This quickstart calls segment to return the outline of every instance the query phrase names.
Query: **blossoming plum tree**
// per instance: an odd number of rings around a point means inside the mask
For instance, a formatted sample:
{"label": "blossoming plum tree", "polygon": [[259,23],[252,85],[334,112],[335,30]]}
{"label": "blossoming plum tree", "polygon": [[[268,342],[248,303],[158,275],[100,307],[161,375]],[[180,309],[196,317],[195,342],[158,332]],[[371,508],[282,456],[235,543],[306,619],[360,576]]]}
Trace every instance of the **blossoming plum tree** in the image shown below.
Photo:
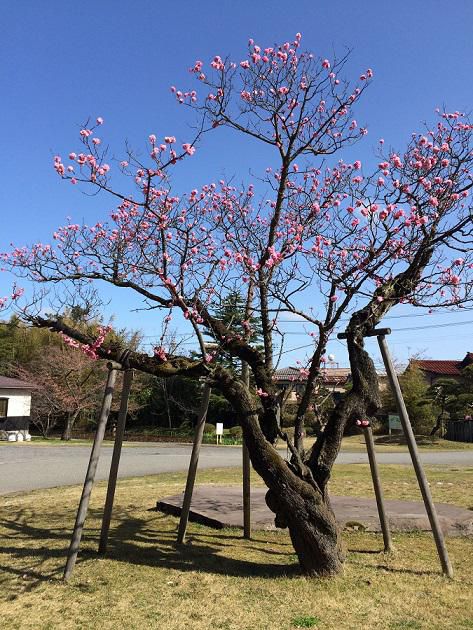
{"label": "blossoming plum tree", "polygon": [[[82,149],[54,159],[54,167],[62,180],[103,191],[118,201],[109,218],[90,225],[68,224],[55,232],[54,243],[16,249],[3,257],[6,266],[37,283],[72,283],[78,290],[97,280],[138,293],[149,307],[163,311],[163,337],[153,357],[133,351],[128,358],[130,366],[157,375],[206,376],[225,396],[237,412],[254,466],[268,487],[266,499],[278,526],[287,527],[304,573],[330,576],[340,572],[344,558],[327,486],[347,423],[362,423],[375,414],[380,404],[375,366],[364,348],[364,338],[397,303],[433,308],[462,304],[472,299],[472,212],[468,194],[472,185],[472,126],[463,114],[438,111],[437,123],[413,134],[404,152],[379,145],[379,165],[368,175],[359,160],[343,161],[343,150],[367,134],[354,117],[354,110],[374,74],[368,68],[353,84],[342,77],[347,58],[331,61],[301,51],[299,33],[294,41],[262,49],[250,39],[247,57],[235,63],[216,55],[208,68],[199,60],[189,70],[201,87],[187,90],[171,89],[179,104],[195,109],[199,126],[194,138],[178,144],[175,136],[148,136],[149,155],[144,160],[131,150],[112,169],[97,134],[103,119],[81,130]],[[173,172],[183,160],[197,159],[196,147],[208,132],[218,133],[221,126],[236,132],[253,144],[262,143],[273,157],[265,173],[239,188],[223,179],[182,194],[173,190]],[[289,312],[304,320],[313,345],[307,365],[301,367],[307,383],[298,405],[294,442],[281,432],[278,420],[279,396],[273,381],[278,315]],[[332,411],[324,430],[309,451],[303,449],[304,418],[320,378],[327,342],[343,315],[348,316],[348,347],[354,387]],[[262,324],[263,350],[252,343],[249,318],[233,327],[212,316],[213,308],[232,291],[245,289],[248,315],[256,311]],[[164,341],[174,312],[180,311],[192,326],[203,356],[199,362],[170,352]],[[122,350],[102,336],[100,343],[57,320],[26,312],[36,325],[49,327],[75,340],[98,357],[120,359]],[[253,374],[256,392],[223,367],[218,358],[225,355],[247,363]],[[286,439],[292,456],[287,462],[273,446],[278,435]],[[202,333],[208,330],[219,346],[208,354]],[[122,186],[112,179],[115,170],[124,182]]]}

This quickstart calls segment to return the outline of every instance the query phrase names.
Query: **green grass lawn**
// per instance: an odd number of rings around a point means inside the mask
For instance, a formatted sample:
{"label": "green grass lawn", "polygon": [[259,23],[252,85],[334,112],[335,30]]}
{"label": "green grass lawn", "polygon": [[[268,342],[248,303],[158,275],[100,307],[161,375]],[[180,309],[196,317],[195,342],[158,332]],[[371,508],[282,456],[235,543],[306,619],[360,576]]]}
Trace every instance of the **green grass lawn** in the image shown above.
{"label": "green grass lawn", "polygon": [[[126,628],[144,630],[150,628],[208,630],[279,630],[306,627],[335,630],[473,628],[472,568],[473,539],[457,537],[446,540],[456,574],[452,582],[441,576],[431,534],[395,534],[395,553],[383,554],[381,535],[351,531],[344,534],[347,559],[344,574],[332,580],[307,579],[301,575],[286,531],[255,532],[252,541],[242,540],[240,530],[212,530],[192,523],[189,527],[188,544],[181,548],[175,546],[177,519],[150,510],[159,498],[183,491],[186,476],[179,472],[119,481],[108,555],[101,559],[96,554],[105,489],[104,483],[97,484],[92,497],[81,553],[72,580],[66,585],[60,580],[80,492],[79,487],[53,489],[2,497],[0,563],[0,627],[5,628],[63,629]],[[471,507],[472,493],[473,469],[435,468],[426,469],[435,500]],[[335,466],[331,489],[336,494],[372,496],[368,465]],[[406,466],[380,466],[387,498],[420,498],[413,475]],[[241,470],[222,469],[198,472],[199,483],[240,484]]]}

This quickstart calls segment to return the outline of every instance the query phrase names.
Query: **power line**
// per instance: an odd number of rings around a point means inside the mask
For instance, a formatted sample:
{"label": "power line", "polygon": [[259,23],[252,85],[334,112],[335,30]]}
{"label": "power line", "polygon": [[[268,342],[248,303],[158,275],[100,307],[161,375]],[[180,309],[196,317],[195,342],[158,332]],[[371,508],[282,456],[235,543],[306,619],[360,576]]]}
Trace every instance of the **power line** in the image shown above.
{"label": "power line", "polygon": [[450,327],[462,326],[464,325],[473,324],[473,320],[468,320],[470,321],[459,322],[432,324],[424,326],[407,327],[403,328],[393,329],[393,332],[398,332],[418,330],[431,329]]}
{"label": "power line", "polygon": [[[393,329],[393,332],[399,332],[420,330],[429,329],[448,327],[453,327],[466,325],[473,324],[473,319],[468,321],[461,322],[443,323],[433,324],[422,326],[418,326],[408,327]],[[303,332],[285,332],[284,335],[307,335],[307,333]]]}
{"label": "power line", "polygon": [[[410,314],[388,315],[383,318],[383,321],[387,320],[416,318],[421,317],[437,315],[458,315],[473,310],[473,306],[472,308],[467,307],[460,310],[455,310],[435,311],[431,313],[418,313]],[[300,319],[277,319],[277,323],[306,324],[312,324],[301,317]],[[192,333],[173,333],[173,337],[177,336],[181,337],[192,336]],[[156,338],[161,335],[157,333],[154,335],[143,335],[142,338]],[[287,331],[283,334],[307,334],[303,332],[297,332]],[[338,321],[344,323],[351,320],[348,318],[343,318]],[[451,324],[446,323],[445,325],[456,325],[459,323],[455,322]],[[471,322],[463,322],[467,324]],[[405,329],[397,329],[401,331]],[[430,325],[435,327],[435,324]]]}
{"label": "power line", "polygon": [[[473,310],[473,308],[469,308],[467,307],[460,310],[456,310],[434,311],[431,313],[418,313],[410,314],[388,315],[383,318],[383,321],[387,320],[396,319],[406,318],[427,317],[434,315],[453,315],[462,314],[465,312]],[[290,319],[286,320],[278,319],[277,322],[280,323],[293,323],[297,324],[309,322],[301,317],[300,319]],[[338,322],[345,322],[350,321],[350,318],[341,318]]]}

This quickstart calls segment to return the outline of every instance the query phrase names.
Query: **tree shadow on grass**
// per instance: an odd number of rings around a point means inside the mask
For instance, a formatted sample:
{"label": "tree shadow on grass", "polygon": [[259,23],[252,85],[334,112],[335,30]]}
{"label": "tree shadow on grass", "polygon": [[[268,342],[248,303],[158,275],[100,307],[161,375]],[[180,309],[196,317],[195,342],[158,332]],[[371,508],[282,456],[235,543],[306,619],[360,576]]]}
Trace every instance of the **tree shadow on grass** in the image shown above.
{"label": "tree shadow on grass", "polygon": [[368,549],[352,549],[348,548],[346,553],[359,554],[376,555],[380,555],[385,553],[383,549],[374,550]]}
{"label": "tree shadow on grass", "polygon": [[[202,532],[190,527],[185,544],[179,546],[176,542],[175,520],[171,521],[172,525],[169,529],[157,529],[137,518],[119,521],[110,537],[107,556],[115,560],[150,566],[156,566],[180,570],[199,571],[237,577],[255,577],[272,578],[300,574],[299,565],[292,562],[293,554],[266,548],[268,541],[262,540],[261,545],[249,544],[241,538],[215,530]],[[288,561],[284,563],[270,562],[264,559],[269,556],[285,556]],[[155,518],[156,523],[169,523],[169,517],[160,515]],[[256,556],[255,560],[248,560],[244,556]],[[258,559],[256,554],[263,556]]]}
{"label": "tree shadow on grass", "polygon": [[[279,578],[301,576],[300,568],[296,561],[291,547],[287,542],[259,537],[248,542],[229,530],[214,530],[190,524],[186,545],[176,545],[177,519],[158,513],[153,517],[147,516],[143,518],[131,515],[127,509],[116,509],[113,516],[107,553],[105,559],[123,563],[125,572],[128,564],[181,571],[197,571],[211,574],[238,577]],[[11,598],[46,581],[59,581],[62,576],[72,531],[73,520],[69,512],[62,514],[54,514],[48,523],[42,511],[36,515],[30,511],[27,519],[19,512],[1,520],[2,544],[0,551],[5,559],[0,564],[0,570],[3,574],[4,595]],[[100,530],[101,509],[90,509],[78,560],[78,568],[83,563],[101,559],[97,552]],[[384,564],[366,564],[362,559],[363,555],[370,554],[384,555],[382,551],[349,549],[353,556],[350,562],[364,566],[368,569],[423,576],[438,574],[434,571],[390,567]]]}
{"label": "tree shadow on grass", "polygon": [[[115,510],[113,517],[106,559],[124,563],[183,571],[197,571],[229,576],[270,578],[300,575],[299,566],[293,562],[293,556],[288,553],[266,548],[267,540],[250,541],[251,545],[234,535],[218,531],[210,533],[190,526],[186,545],[176,545],[176,520],[171,517],[160,515],[151,520],[131,516],[126,510]],[[0,520],[0,530],[2,534],[1,553],[5,559],[0,564],[0,571],[4,576],[0,583],[15,582],[12,589],[5,588],[3,595],[15,599],[15,588],[20,594],[46,581],[61,579],[65,563],[72,530],[72,520],[68,514],[62,522],[56,513],[52,526],[42,526],[45,520],[43,512],[36,518],[29,511],[28,522],[18,513]],[[101,510],[90,510],[84,533],[77,566],[87,561],[102,558],[96,552],[99,542]],[[268,562],[264,559],[275,555],[287,557],[287,563]],[[57,524],[64,522],[67,526]]]}
{"label": "tree shadow on grass", "polygon": [[377,565],[377,570],[393,573],[407,574],[419,576],[438,576],[441,570],[428,570],[414,569],[406,568],[392,567],[385,565],[379,564],[381,565]]}

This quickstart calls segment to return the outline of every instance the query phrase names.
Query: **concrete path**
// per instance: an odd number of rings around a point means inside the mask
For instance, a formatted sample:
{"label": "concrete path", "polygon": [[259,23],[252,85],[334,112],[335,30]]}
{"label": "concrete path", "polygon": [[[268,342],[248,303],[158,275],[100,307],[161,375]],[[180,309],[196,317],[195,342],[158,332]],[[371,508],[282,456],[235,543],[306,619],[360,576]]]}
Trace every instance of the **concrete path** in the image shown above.
{"label": "concrete path", "polygon": [[[83,483],[90,453],[91,446],[42,446],[26,443],[0,444],[0,495],[10,493],[50,487],[74,485]],[[174,444],[153,443],[144,445],[128,445],[123,448],[119,477],[132,477],[187,470],[191,448],[191,444]],[[199,467],[204,468],[234,467],[241,465],[241,449],[237,447],[222,447],[202,445]],[[424,464],[452,466],[473,466],[473,451],[421,451],[421,457]],[[96,479],[101,480],[107,478],[112,451],[111,446],[103,446]],[[384,464],[410,464],[410,456],[406,453],[379,453],[378,462]],[[336,463],[346,464],[357,463],[367,463],[367,455],[362,452],[341,452]]]}
{"label": "concrete path", "polygon": [[[189,520],[219,529],[225,527],[243,527],[243,512],[241,488],[233,486],[200,485],[195,488]],[[360,530],[376,532],[381,531],[375,500],[366,498],[332,496],[331,501],[339,524],[343,529]],[[392,500],[386,500],[385,505],[390,525],[391,531],[430,531],[430,526],[423,502]],[[473,535],[473,511],[447,504],[440,503],[436,505],[439,520],[444,534],[455,535]],[[251,520],[254,529],[274,529],[274,515],[265,504],[266,488],[253,488],[251,499]],[[180,516],[183,493],[160,500],[157,504],[157,510],[176,516]]]}

